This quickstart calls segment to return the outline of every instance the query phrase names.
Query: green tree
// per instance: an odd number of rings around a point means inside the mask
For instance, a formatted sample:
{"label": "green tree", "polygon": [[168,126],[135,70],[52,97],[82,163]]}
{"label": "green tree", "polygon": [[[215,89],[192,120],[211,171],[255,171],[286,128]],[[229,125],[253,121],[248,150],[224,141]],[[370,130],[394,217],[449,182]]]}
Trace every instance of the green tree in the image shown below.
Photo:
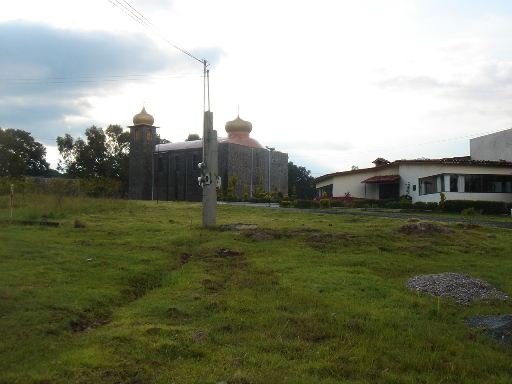
{"label": "green tree", "polygon": [[85,140],[80,137],[75,140],[71,135],[67,134],[62,137],[57,137],[57,146],[62,159],[59,163],[58,168],[70,176],[88,179],[96,177],[105,177],[126,182],[128,181],[129,132],[123,132],[122,126],[116,125],[109,125],[105,131],[93,125],[85,130]]}
{"label": "green tree", "polygon": [[4,177],[15,178],[23,176],[26,168],[26,164],[20,154],[15,152],[14,147],[15,149],[16,144],[15,140],[13,136],[2,129],[0,129],[0,177]]}
{"label": "green tree", "polygon": [[189,134],[186,140],[184,141],[196,141],[201,140],[200,136],[197,134]]}
{"label": "green tree", "polygon": [[291,196],[295,195],[294,188],[296,189],[297,198],[302,199],[311,199],[315,198],[316,194],[316,190],[314,180],[315,179],[311,176],[311,172],[304,167],[293,164],[293,162],[288,162],[288,195]]}
{"label": "green tree", "polygon": [[156,144],[163,144],[170,143],[172,142],[164,138],[161,138],[160,134],[158,132],[156,135]]}
{"label": "green tree", "polygon": [[18,177],[26,175],[31,176],[46,176],[50,174],[51,170],[46,158],[46,149],[44,145],[34,140],[30,133],[19,129],[8,129],[4,130],[0,129],[0,175],[11,177]]}

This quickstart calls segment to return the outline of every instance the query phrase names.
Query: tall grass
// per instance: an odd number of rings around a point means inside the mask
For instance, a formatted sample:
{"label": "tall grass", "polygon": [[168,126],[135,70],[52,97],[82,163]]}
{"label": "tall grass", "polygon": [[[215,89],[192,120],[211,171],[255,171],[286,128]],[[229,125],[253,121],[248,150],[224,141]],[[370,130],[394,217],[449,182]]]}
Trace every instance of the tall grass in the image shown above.
{"label": "tall grass", "polygon": [[[15,216],[36,220],[52,211],[57,228],[0,224],[0,325],[3,336],[0,346],[0,382],[67,383],[218,383],[306,383],[371,382],[396,383],[453,383],[510,382],[512,378],[511,350],[464,325],[463,318],[479,314],[511,313],[511,302],[491,302],[466,305],[409,291],[405,286],[406,279],[424,273],[459,272],[483,279],[508,293],[512,292],[510,249],[512,241],[509,230],[450,225],[454,233],[408,236],[395,233],[405,220],[343,215],[339,216],[227,206],[218,206],[218,223],[258,223],[258,232],[210,230],[201,227],[201,205],[193,203],[143,202],[29,196],[15,204]],[[73,228],[75,219],[86,223],[85,228]]]}

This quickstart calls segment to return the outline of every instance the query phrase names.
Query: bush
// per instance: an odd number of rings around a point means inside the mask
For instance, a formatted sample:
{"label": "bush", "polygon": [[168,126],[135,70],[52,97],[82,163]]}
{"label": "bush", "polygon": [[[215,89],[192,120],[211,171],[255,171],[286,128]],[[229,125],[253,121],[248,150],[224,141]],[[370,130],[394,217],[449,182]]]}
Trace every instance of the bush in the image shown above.
{"label": "bush", "polygon": [[427,204],[424,202],[418,201],[413,204],[413,209],[418,210],[426,210]]}
{"label": "bush", "polygon": [[330,203],[331,207],[345,207],[346,205],[346,203],[340,200],[331,200]]}
{"label": "bush", "polygon": [[329,199],[325,198],[326,199],[321,199],[319,203],[320,203],[320,207],[325,208],[330,208],[331,206],[331,201]]}
{"label": "bush", "polygon": [[400,209],[402,203],[397,201],[390,201],[385,204],[385,208],[392,209]]}
{"label": "bush", "polygon": [[469,208],[473,208],[476,210],[480,211],[484,214],[508,214],[510,211],[507,204],[505,202],[489,201],[460,200],[446,200],[444,203],[444,211],[447,212],[460,213],[465,210]]}
{"label": "bush", "polygon": [[359,199],[351,202],[350,205],[351,207],[358,208],[379,207],[384,207],[387,202],[391,202],[389,200],[383,201],[385,200],[371,199]]}
{"label": "bush", "polygon": [[312,200],[297,200],[295,204],[295,207],[305,209],[315,209],[320,207],[320,203]]}
{"label": "bush", "polygon": [[433,211],[437,211],[439,208],[439,204],[436,202],[427,202],[426,205],[425,209],[428,210]]}

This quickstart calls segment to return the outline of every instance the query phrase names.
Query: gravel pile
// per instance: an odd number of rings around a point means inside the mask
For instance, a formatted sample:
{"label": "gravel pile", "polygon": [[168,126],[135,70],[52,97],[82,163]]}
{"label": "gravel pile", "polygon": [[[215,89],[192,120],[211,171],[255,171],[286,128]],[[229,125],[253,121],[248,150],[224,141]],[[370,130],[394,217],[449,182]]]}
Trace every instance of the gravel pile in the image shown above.
{"label": "gravel pile", "polygon": [[494,299],[505,300],[509,297],[495,288],[490,284],[482,280],[473,278],[465,274],[451,273],[440,273],[442,274],[420,275],[412,278],[407,281],[406,286],[411,290],[424,292],[434,296],[439,296],[445,298],[454,298],[458,303],[466,304],[474,300],[487,300]]}

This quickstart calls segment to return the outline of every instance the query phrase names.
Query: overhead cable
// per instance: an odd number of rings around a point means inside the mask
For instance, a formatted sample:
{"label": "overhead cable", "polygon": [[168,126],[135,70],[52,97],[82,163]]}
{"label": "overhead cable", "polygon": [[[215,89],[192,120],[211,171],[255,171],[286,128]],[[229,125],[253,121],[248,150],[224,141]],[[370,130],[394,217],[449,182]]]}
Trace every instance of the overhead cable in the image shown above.
{"label": "overhead cable", "polygon": [[140,24],[145,28],[159,37],[165,42],[181,52],[198,61],[206,66],[210,63],[204,59],[200,59],[195,56],[191,53],[183,48],[180,47],[170,41],[160,29],[159,29],[125,0],[107,0],[108,1],[115,6],[124,13]]}

